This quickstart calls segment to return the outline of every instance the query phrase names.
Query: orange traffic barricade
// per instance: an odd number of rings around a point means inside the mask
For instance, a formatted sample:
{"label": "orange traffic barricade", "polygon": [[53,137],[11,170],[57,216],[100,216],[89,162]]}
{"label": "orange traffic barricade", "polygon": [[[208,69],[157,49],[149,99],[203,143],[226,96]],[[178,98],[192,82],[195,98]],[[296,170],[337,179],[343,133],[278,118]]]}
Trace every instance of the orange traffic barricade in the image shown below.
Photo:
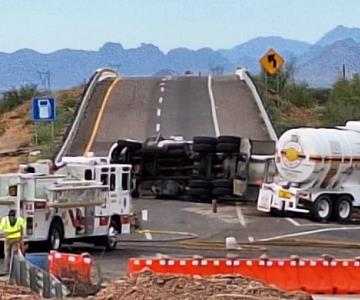
{"label": "orange traffic barricade", "polygon": [[87,253],[85,253],[78,255],[66,253],[62,253],[54,251],[51,251],[49,255],[49,272],[59,278],[72,278],[72,279],[84,282],[90,282],[92,267],[93,269],[93,260],[92,256]]}

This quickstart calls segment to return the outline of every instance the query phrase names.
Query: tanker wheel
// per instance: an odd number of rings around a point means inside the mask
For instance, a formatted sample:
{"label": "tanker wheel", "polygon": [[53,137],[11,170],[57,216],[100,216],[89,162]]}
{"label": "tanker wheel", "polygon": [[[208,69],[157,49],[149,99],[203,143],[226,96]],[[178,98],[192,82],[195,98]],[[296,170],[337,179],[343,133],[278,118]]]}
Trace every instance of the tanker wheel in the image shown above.
{"label": "tanker wheel", "polygon": [[329,196],[325,195],[320,195],[316,200],[313,206],[312,211],[313,216],[316,221],[327,221],[331,218],[332,212],[333,207],[331,198]]}
{"label": "tanker wheel", "polygon": [[335,204],[334,214],[335,218],[335,220],[341,223],[346,221],[351,217],[352,211],[352,199],[350,196],[346,195],[343,195],[339,197]]}

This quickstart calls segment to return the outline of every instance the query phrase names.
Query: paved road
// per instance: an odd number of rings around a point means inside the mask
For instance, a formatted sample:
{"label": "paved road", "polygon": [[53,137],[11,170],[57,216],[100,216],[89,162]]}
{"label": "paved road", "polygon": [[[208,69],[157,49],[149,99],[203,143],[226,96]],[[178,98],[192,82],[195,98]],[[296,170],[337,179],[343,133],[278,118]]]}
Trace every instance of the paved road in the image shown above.
{"label": "paved road", "polygon": [[[256,210],[254,203],[226,206],[219,206],[217,214],[213,213],[210,204],[184,201],[149,199],[136,199],[134,203],[135,210],[139,212],[143,209],[147,209],[149,213],[149,221],[141,223],[144,229],[189,232],[198,235],[200,240],[211,241],[224,241],[226,237],[233,236],[241,243],[247,243],[251,241],[260,242],[265,240],[276,241],[280,239],[293,239],[306,240],[310,239],[320,241],[343,241],[357,243],[360,228],[358,219],[347,225],[315,223],[303,217],[299,216],[289,218],[277,217],[271,217]],[[75,246],[71,251],[88,251],[93,253],[99,261],[106,277],[118,276],[126,273],[128,257],[154,256],[160,253],[177,257],[190,257],[194,255],[201,255],[205,257],[226,257],[227,253],[222,250],[188,250],[177,248],[176,243],[169,243],[161,246],[151,243],[147,239],[147,244],[129,245],[124,242],[119,244],[117,250],[109,253],[103,253],[101,249],[95,249],[91,246],[84,248]],[[327,248],[296,245],[292,246],[285,245],[281,246],[266,245],[264,246],[247,249],[237,253],[242,258],[255,258],[266,252],[271,257],[283,258],[294,254],[304,257],[312,258],[319,257],[323,254],[328,254],[338,258],[353,258],[360,255],[360,249],[351,249],[346,247],[338,248]],[[174,237],[170,235],[161,235],[153,234],[151,238],[154,239]],[[145,242],[146,237],[138,234],[135,238]]]}
{"label": "paved road", "polygon": [[100,109],[103,99],[105,96],[108,89],[112,83],[114,79],[107,79],[97,84],[97,86],[86,108],[81,120],[78,128],[76,132],[75,137],[66,154],[64,155],[71,156],[79,156],[83,155],[87,144],[90,138],[96,119],[98,112]]}
{"label": "paved road", "polygon": [[234,135],[259,140],[269,140],[270,138],[265,125],[261,117],[260,112],[256,104],[252,94],[245,82],[241,81],[236,75],[232,76],[214,77],[212,81],[212,87],[216,105],[217,117],[218,117],[220,133],[224,135]]}
{"label": "paved road", "polygon": [[97,132],[96,137],[91,149],[97,155],[106,155],[112,143],[120,139],[128,138],[143,141],[148,137],[155,135],[156,110],[156,106],[159,93],[159,85],[160,79],[152,78],[126,78],[118,80],[111,93],[105,108],[104,114]]}
{"label": "paved road", "polygon": [[[121,138],[129,138],[144,141],[147,137],[159,134],[165,137],[180,135],[189,140],[198,135],[215,136],[215,122],[208,87],[208,77],[187,76],[183,77],[157,78],[118,78],[114,84],[114,79],[102,81],[97,87],[86,109],[73,143],[67,155],[83,155],[86,149],[94,152],[96,156],[106,155],[112,143]],[[235,76],[213,77],[212,84],[216,114],[219,124],[220,134],[227,135],[235,135],[254,139],[269,140],[268,134],[252,95],[247,86]],[[94,139],[90,140],[93,133]]]}
{"label": "paved road", "polygon": [[[134,209],[138,212],[144,209],[148,209],[149,221],[141,223],[144,229],[190,232],[198,235],[200,240],[213,241],[224,241],[225,237],[234,236],[240,242],[258,241],[266,239],[275,240],[288,235],[295,235],[299,239],[332,240],[343,240],[357,242],[360,228],[358,220],[353,220],[352,223],[346,225],[314,223],[304,217],[298,216],[286,218],[277,218],[258,212],[253,203],[241,203],[237,205],[218,206],[218,213],[213,213],[210,204],[184,201],[149,199],[134,199]],[[205,257],[226,257],[229,253],[222,250],[186,250],[178,248],[176,243],[169,243],[160,247],[153,243],[143,235],[138,234],[137,238],[149,244],[129,244],[125,242],[120,242],[116,250],[111,252],[105,252],[101,249],[92,246],[76,245],[68,246],[63,250],[80,253],[85,251],[92,253],[101,267],[105,279],[118,277],[127,273],[127,260],[131,257],[153,257],[160,254],[175,257],[191,257],[196,254]],[[295,253],[301,257],[314,258],[319,257],[325,253],[338,258],[353,258],[360,255],[360,249],[307,247],[298,245],[293,247],[285,246],[267,246],[257,249],[249,249],[235,253],[242,258],[257,258],[263,253],[267,253],[270,257],[285,258]],[[170,238],[175,236],[152,234],[151,239]],[[328,298],[323,295],[313,299],[345,299],[344,295],[337,298]],[[340,228],[346,229],[339,231],[335,231]]]}
{"label": "paved road", "polygon": [[168,137],[172,135],[179,135],[184,136],[185,139],[191,139],[195,136],[201,135],[208,136],[215,136],[215,132],[213,118],[211,112],[211,105],[207,82],[207,77],[196,77],[191,76],[187,77],[181,77],[168,81],[163,82],[164,86],[163,87],[163,103],[158,105],[159,109],[161,109],[161,117],[159,118],[160,130],[161,134],[165,137]]}

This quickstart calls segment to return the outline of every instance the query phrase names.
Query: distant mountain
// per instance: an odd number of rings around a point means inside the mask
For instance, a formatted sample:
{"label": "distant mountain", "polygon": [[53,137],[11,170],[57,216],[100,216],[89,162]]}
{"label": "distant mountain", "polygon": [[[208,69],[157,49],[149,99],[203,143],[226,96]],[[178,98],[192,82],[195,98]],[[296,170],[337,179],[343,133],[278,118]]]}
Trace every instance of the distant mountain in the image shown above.
{"label": "distant mountain", "polygon": [[342,77],[342,68],[345,64],[346,77],[350,79],[352,75],[356,73],[360,73],[360,60],[358,59],[360,56],[360,44],[351,39],[344,40],[338,41],[329,46],[321,48],[318,52],[312,53],[312,57],[302,64],[298,65],[295,69],[295,79],[298,81],[303,81],[314,87],[329,87],[338,79]]}
{"label": "distant mountain", "polygon": [[183,74],[187,70],[209,73],[212,68],[216,68],[217,66],[221,66],[225,71],[230,72],[234,70],[231,63],[219,53],[215,51],[210,48],[203,48],[196,51],[183,48],[176,48],[168,52],[165,59],[165,64],[167,67],[177,71],[178,73]]}
{"label": "distant mountain", "polygon": [[359,43],[360,43],[360,28],[348,28],[342,25],[339,25],[334,29],[325,34],[316,44],[316,45],[321,46],[327,46],[332,44],[337,41],[342,40],[348,39],[350,38]]}
{"label": "distant mountain", "polygon": [[302,54],[306,52],[311,46],[311,44],[304,42],[297,41],[283,38],[274,36],[276,37],[259,37],[248,41],[244,43],[234,47],[229,50],[219,50],[219,54],[220,53],[231,62],[235,64],[241,63],[243,57],[251,57],[258,60],[269,48],[273,48],[277,51],[288,56],[297,56]]}
{"label": "distant mountain", "polygon": [[212,72],[218,74],[226,74],[233,73],[237,66],[244,66],[252,73],[260,72],[259,59],[269,48],[274,48],[279,54],[285,58],[286,63],[293,63],[295,67],[295,79],[299,81],[305,81],[312,87],[326,87],[331,85],[341,74],[343,63],[346,68],[346,74],[349,78],[356,73],[360,73],[360,29],[339,26],[324,35],[318,42],[312,45],[308,43],[275,36],[271,37],[260,37],[253,39],[229,49],[214,50],[210,48],[195,50],[184,48],[175,48],[166,53],[162,52],[156,45],[143,43],[137,48],[125,49],[120,43],[107,43],[97,51],[62,49],[51,53],[43,54],[30,49],[22,49],[12,53],[0,53],[0,91],[30,83],[37,84],[43,89],[48,78],[53,89],[60,89],[78,85],[88,79],[97,68],[108,67],[118,70],[124,76],[140,75],[151,76],[181,75],[190,70],[195,73],[207,74]]}

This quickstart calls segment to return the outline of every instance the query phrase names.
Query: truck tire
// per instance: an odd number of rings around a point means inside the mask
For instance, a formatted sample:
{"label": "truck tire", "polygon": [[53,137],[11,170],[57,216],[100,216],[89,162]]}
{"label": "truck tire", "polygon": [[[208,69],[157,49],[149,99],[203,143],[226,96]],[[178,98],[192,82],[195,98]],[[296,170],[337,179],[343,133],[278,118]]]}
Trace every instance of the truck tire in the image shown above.
{"label": "truck tire", "polygon": [[219,144],[220,143],[227,143],[236,144],[240,146],[241,140],[241,138],[236,136],[229,136],[223,135],[225,136],[219,136],[217,140]]}
{"label": "truck tire", "polygon": [[238,153],[240,151],[240,147],[239,144],[231,143],[220,143],[216,145],[216,151],[222,153]]}
{"label": "truck tire", "polygon": [[194,144],[193,146],[193,150],[194,152],[203,153],[214,153],[215,151],[215,145],[209,144]]}
{"label": "truck tire", "polygon": [[198,196],[209,197],[210,195],[210,190],[206,188],[197,188],[193,187],[195,188],[190,187],[189,192],[190,195],[194,196]]}
{"label": "truck tire", "polygon": [[61,248],[63,240],[63,229],[61,225],[58,221],[54,221],[51,225],[49,231],[47,245],[49,250],[52,250],[59,251]]}
{"label": "truck tire", "polygon": [[193,139],[194,144],[203,144],[216,145],[217,143],[217,139],[215,137],[203,136],[195,136]]}
{"label": "truck tire", "polygon": [[189,182],[189,187],[192,188],[203,188],[207,189],[211,188],[211,183],[209,181],[200,179],[194,179]]}
{"label": "truck tire", "polygon": [[217,179],[212,182],[213,187],[216,188],[223,188],[232,189],[233,185],[231,180],[227,179]]}
{"label": "truck tire", "polygon": [[312,210],[312,214],[315,220],[318,221],[327,221],[331,218],[333,206],[331,198],[327,195],[320,195],[316,200],[313,205]]}
{"label": "truck tire", "polygon": [[233,194],[233,190],[229,188],[217,187],[219,188],[214,188],[212,191],[213,196],[217,197],[222,196],[226,196],[231,195]]}
{"label": "truck tire", "polygon": [[177,148],[179,149],[170,149],[166,152],[163,154],[166,155],[173,157],[179,157],[186,156],[186,152],[185,149]]}
{"label": "truck tire", "polygon": [[155,146],[143,146],[142,151],[143,154],[147,154],[156,155],[162,154],[166,152],[166,149],[157,147]]}
{"label": "truck tire", "polygon": [[118,147],[125,148],[123,147],[127,147],[131,149],[141,149],[142,145],[141,143],[137,142],[122,140],[118,140],[117,145],[118,143]]}
{"label": "truck tire", "polygon": [[335,217],[335,220],[340,223],[345,222],[351,217],[352,211],[352,199],[350,196],[346,195],[343,195],[339,197],[335,203],[334,213]]}
{"label": "truck tire", "polygon": [[108,232],[107,236],[104,237],[104,243],[103,243],[106,248],[107,251],[111,251],[115,249],[117,244],[117,242],[113,240],[114,235],[115,235],[119,233],[119,230],[117,222],[115,220],[111,220],[108,230]]}

